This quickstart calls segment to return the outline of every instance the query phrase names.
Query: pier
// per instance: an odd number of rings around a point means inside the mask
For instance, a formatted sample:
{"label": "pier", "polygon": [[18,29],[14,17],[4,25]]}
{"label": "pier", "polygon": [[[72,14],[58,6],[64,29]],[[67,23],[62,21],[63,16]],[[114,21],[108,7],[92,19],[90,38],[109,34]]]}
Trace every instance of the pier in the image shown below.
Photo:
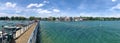
{"label": "pier", "polygon": [[36,43],[37,42],[36,38],[37,40],[38,31],[40,30],[38,30],[40,26],[39,27],[39,22],[34,22],[32,23],[27,26],[23,27],[23,28],[16,31],[13,36],[15,37],[10,41],[6,41],[1,43]]}
{"label": "pier", "polygon": [[[36,23],[32,24],[32,26],[30,28],[29,27],[27,31],[20,36],[14,41],[17,43],[27,43],[32,33],[33,32],[35,27],[36,27],[37,23]],[[18,34],[19,34],[19,33],[18,32]]]}

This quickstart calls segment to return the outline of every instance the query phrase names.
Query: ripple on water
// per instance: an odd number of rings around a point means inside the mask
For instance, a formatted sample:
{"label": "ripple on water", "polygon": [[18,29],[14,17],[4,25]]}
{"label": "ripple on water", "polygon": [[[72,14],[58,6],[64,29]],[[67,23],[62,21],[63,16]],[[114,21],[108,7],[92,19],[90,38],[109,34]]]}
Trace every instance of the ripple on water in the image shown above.
{"label": "ripple on water", "polygon": [[76,22],[56,22],[58,23],[52,22],[42,21],[41,24],[41,35],[42,39],[41,37],[42,43],[120,43],[120,26],[119,28],[120,24],[118,21],[90,21]]}

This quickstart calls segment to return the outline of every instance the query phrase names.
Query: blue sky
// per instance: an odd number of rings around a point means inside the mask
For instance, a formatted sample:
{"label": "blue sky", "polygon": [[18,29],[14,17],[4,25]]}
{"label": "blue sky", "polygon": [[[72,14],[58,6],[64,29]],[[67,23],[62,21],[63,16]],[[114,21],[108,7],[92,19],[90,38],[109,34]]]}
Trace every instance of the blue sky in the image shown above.
{"label": "blue sky", "polygon": [[78,16],[86,16],[101,17],[120,17],[120,0],[0,0],[0,16],[10,16],[8,17],[15,16],[21,16],[28,17],[32,16],[41,17],[47,17],[52,16],[56,17],[63,16],[73,16],[71,17]]}

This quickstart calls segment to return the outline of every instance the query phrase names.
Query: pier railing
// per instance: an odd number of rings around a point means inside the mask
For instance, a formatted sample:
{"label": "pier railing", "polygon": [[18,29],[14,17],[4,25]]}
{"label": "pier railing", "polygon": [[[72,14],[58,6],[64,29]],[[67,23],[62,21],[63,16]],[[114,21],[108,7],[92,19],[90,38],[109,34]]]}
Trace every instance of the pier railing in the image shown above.
{"label": "pier railing", "polygon": [[28,43],[36,43],[37,35],[38,30],[39,32],[39,26],[40,28],[39,23],[38,21],[37,24],[32,33],[28,41]]}
{"label": "pier railing", "polygon": [[16,31],[14,38],[15,39],[19,38],[22,34],[28,30],[28,28],[30,28],[31,27],[33,23],[32,23],[28,25],[24,27],[23,27],[20,29]]}
{"label": "pier railing", "polygon": [[[0,38],[0,43],[10,43],[14,37],[14,39],[16,39],[19,38],[21,35],[24,34],[26,31],[29,30],[30,27],[34,24],[34,22],[30,22],[26,25],[23,24],[23,26],[22,25],[19,25],[22,26],[20,29],[17,29],[15,31],[12,31],[12,33],[8,35],[7,37],[4,38],[4,36],[2,34],[3,34],[3,31],[0,32],[1,35],[0,36],[1,38]],[[16,28],[17,28],[17,27]],[[2,32],[2,33],[1,32]],[[2,36],[1,36],[2,35]],[[12,37],[12,38],[11,38]]]}

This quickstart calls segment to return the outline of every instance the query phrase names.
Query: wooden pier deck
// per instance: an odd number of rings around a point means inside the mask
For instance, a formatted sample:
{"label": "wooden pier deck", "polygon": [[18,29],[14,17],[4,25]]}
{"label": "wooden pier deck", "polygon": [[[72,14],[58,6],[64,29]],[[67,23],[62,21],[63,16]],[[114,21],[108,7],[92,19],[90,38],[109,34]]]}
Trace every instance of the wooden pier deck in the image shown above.
{"label": "wooden pier deck", "polygon": [[19,37],[10,43],[27,43],[30,37],[30,36],[34,30],[35,26],[36,28],[37,23],[33,23],[35,24],[31,24],[33,25],[24,33]]}

